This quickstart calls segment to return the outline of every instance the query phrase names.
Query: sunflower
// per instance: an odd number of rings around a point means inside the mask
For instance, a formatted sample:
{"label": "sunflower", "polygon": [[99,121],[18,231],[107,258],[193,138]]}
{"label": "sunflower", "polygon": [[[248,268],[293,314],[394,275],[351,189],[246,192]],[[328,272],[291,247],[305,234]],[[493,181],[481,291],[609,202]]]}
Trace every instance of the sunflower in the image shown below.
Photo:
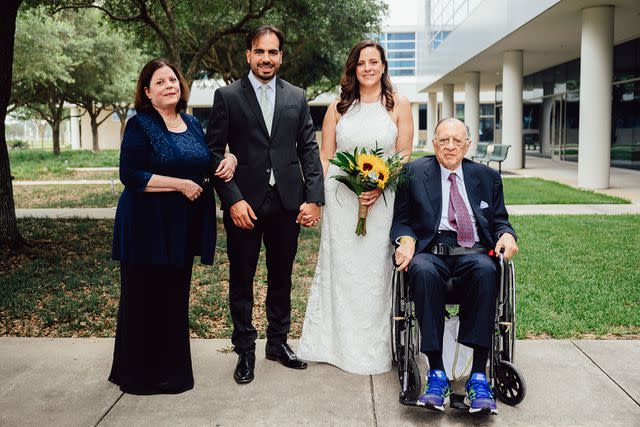
{"label": "sunflower", "polygon": [[383,162],[382,166],[378,169],[376,169],[376,172],[379,178],[375,181],[379,189],[384,189],[386,185],[390,174],[389,169]]}
{"label": "sunflower", "polygon": [[387,169],[383,159],[373,154],[360,154],[357,158],[358,170],[363,177],[366,178],[370,172],[374,171],[379,174],[379,171]]}

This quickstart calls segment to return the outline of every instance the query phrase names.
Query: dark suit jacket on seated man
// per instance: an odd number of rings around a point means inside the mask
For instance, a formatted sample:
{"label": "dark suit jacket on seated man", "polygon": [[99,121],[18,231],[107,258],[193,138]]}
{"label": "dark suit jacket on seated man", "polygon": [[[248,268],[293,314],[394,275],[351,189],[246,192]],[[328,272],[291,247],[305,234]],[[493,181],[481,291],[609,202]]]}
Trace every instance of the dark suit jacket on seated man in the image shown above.
{"label": "dark suit jacket on seated man", "polygon": [[[411,178],[397,193],[391,235],[392,241],[399,244],[395,256],[400,269],[407,271],[412,288],[422,340],[420,350],[428,356],[430,366],[425,392],[417,403],[430,409],[444,410],[450,391],[442,360],[442,344],[444,328],[445,284],[450,277],[459,277],[454,286],[461,299],[459,342],[474,349],[474,356],[471,379],[467,384],[467,394],[471,403],[471,412],[497,413],[494,397],[487,383],[485,372],[494,324],[497,273],[496,264],[487,253],[490,248],[497,253],[503,251],[507,260],[517,253],[516,235],[508,220],[508,216],[504,203],[501,177],[496,170],[463,158],[470,145],[466,126],[460,120],[449,118],[441,121],[436,128],[433,141],[436,157],[423,157],[406,165]],[[435,255],[432,248],[438,243],[463,253],[456,255]],[[485,253],[478,253],[480,248],[486,248]]]}

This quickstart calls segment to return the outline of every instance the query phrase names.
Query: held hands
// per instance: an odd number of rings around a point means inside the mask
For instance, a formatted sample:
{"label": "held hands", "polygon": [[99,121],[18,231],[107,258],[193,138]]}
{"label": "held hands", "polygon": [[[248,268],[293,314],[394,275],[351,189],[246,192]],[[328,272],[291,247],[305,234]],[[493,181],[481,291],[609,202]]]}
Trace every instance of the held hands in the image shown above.
{"label": "held hands", "polygon": [[228,153],[220,163],[218,167],[215,172],[215,176],[221,179],[225,182],[229,182],[233,177],[236,168],[238,163],[234,154]]}
{"label": "held hands", "polygon": [[317,225],[320,219],[321,215],[321,207],[314,203],[303,203],[299,209],[299,213],[296,219],[296,223],[298,223],[306,227],[311,227]]}
{"label": "held hands", "polygon": [[494,250],[496,255],[500,254],[503,249],[504,251],[503,255],[505,259],[509,260],[518,253],[519,249],[516,243],[515,239],[512,235],[508,233],[504,233],[497,242]]}
{"label": "held hands", "polygon": [[191,201],[193,201],[198,198],[201,194],[203,190],[200,186],[191,180],[187,179],[183,180],[179,190],[183,195]]}
{"label": "held hands", "polygon": [[258,220],[250,205],[244,200],[240,200],[231,206],[230,210],[230,214],[234,225],[240,228],[250,230],[254,228],[254,224],[253,221]]}
{"label": "held hands", "polygon": [[371,206],[375,203],[382,193],[382,190],[378,188],[365,192],[363,192],[359,197],[362,202],[363,205],[366,206],[370,207]]}
{"label": "held hands", "polygon": [[408,237],[403,237],[398,247],[395,252],[395,259],[396,269],[399,271],[407,271],[409,265],[414,255],[416,242],[412,238]]}

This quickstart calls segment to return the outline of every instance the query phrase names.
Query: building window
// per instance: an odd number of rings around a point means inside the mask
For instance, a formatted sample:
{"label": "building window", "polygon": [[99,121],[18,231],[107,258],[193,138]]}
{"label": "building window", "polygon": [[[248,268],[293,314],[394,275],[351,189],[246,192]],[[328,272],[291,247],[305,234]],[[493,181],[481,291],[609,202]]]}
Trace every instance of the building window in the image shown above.
{"label": "building window", "polygon": [[414,76],[416,72],[417,53],[416,52],[416,34],[413,32],[405,32],[401,33],[384,33],[373,36],[382,46],[385,50],[388,61],[389,76]]}
{"label": "building window", "polygon": [[429,23],[430,31],[428,32],[429,40],[429,45],[432,50],[437,49],[450,33],[461,23],[467,18],[474,8],[480,4],[482,0],[431,0],[429,3]]}
{"label": "building window", "polygon": [[419,130],[427,130],[427,105],[425,104],[420,104],[419,107]]}

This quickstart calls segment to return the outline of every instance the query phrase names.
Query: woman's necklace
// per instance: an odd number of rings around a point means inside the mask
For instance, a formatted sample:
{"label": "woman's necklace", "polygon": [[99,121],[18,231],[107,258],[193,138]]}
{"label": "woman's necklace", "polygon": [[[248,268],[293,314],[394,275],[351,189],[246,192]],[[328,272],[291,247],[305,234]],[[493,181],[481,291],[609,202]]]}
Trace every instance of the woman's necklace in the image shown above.
{"label": "woman's necklace", "polygon": [[174,120],[168,120],[163,118],[165,122],[165,123],[169,129],[175,129],[179,127],[180,127],[180,115],[177,115],[176,119]]}

